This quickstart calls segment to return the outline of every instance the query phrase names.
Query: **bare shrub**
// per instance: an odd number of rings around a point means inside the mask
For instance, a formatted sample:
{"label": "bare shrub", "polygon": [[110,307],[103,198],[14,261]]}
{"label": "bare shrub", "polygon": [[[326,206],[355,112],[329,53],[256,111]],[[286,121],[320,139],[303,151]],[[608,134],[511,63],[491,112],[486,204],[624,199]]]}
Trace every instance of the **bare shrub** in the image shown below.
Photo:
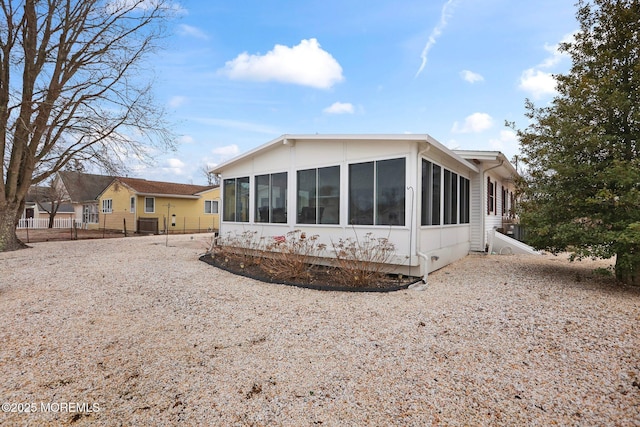
{"label": "bare shrub", "polygon": [[374,237],[372,233],[367,233],[361,241],[358,237],[352,238],[341,239],[336,243],[332,241],[332,245],[335,252],[336,259],[335,262],[337,268],[333,272],[334,279],[339,283],[347,286],[360,287],[364,287],[383,278],[386,274],[385,268],[387,264],[395,254],[395,247],[387,238],[381,237]]}
{"label": "bare shrub", "polygon": [[233,232],[228,232],[225,236],[219,237],[217,243],[214,247],[214,252],[215,256],[227,263],[233,260],[243,268],[246,266],[260,264],[264,248],[264,238],[258,236],[257,231],[252,231],[246,230],[241,233]]}
{"label": "bare shrub", "polygon": [[326,248],[326,245],[318,242],[318,235],[308,236],[300,230],[294,230],[283,236],[278,236],[274,237],[266,244],[265,249],[267,251],[262,259],[262,267],[266,274],[275,279],[280,280],[300,280],[307,281],[312,278],[311,270],[313,266],[314,257],[318,256],[320,252]]}

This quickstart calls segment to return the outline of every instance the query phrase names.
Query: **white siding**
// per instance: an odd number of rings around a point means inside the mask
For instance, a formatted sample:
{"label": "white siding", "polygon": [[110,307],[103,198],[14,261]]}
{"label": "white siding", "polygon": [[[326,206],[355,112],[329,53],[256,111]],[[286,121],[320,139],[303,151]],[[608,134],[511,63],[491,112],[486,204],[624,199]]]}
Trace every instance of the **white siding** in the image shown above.
{"label": "white siding", "polygon": [[476,174],[471,178],[470,191],[471,195],[470,208],[471,240],[471,251],[484,251],[485,247],[483,237],[483,217],[486,211],[486,201],[484,195],[486,191],[483,178],[483,174]]}

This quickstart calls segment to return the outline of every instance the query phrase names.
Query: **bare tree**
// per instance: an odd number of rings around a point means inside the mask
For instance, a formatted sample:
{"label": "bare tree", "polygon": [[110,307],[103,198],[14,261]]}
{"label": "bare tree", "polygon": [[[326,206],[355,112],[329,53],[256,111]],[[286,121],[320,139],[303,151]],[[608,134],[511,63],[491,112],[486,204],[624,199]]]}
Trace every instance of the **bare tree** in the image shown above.
{"label": "bare tree", "polygon": [[98,164],[104,169],[120,170],[129,157],[143,158],[149,146],[172,147],[173,139],[165,120],[164,111],[155,105],[152,98],[150,72],[144,68],[146,59],[155,51],[165,34],[167,20],[175,13],[176,8],[164,0],[0,0],[0,155],[3,159],[0,163],[0,252],[23,247],[14,230],[24,208],[26,194],[30,186],[45,181],[69,162]]}
{"label": "bare tree", "polygon": [[42,187],[38,186],[32,187],[35,196],[35,200],[39,207],[39,208],[48,213],[49,217],[48,228],[53,228],[55,217],[57,214],[60,207],[64,201],[65,195],[62,188],[54,186],[53,179],[49,184]]}
{"label": "bare tree", "polygon": [[212,186],[220,185],[220,176],[215,174],[211,173],[211,168],[206,165],[205,165],[200,168],[200,172],[204,175],[207,181],[207,185]]}

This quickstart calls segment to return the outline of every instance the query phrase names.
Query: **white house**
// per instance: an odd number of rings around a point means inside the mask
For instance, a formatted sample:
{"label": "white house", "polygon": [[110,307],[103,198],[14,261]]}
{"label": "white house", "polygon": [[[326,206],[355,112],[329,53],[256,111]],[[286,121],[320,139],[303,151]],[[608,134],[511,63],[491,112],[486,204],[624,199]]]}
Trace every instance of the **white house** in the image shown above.
{"label": "white house", "polygon": [[220,227],[221,234],[255,230],[262,236],[279,236],[297,228],[318,237],[329,246],[340,238],[362,237],[369,232],[378,237],[387,237],[395,245],[396,255],[391,267],[394,271],[414,276],[427,274],[465,256],[471,251],[486,251],[490,231],[507,228],[514,203],[514,178],[518,173],[501,152],[493,151],[472,151],[450,150],[430,136],[402,134],[398,135],[284,135],[220,165],[211,171],[222,177],[222,215]]}

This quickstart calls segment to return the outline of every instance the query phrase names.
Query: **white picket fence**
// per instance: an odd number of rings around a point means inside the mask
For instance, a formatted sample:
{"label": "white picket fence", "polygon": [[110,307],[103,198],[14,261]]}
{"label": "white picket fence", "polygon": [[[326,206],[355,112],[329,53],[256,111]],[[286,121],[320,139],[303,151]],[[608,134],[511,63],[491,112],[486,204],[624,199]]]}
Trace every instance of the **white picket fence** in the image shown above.
{"label": "white picket fence", "polygon": [[[49,218],[20,218],[17,228],[20,229],[28,228],[35,229],[44,229],[48,228],[49,224]],[[54,218],[53,228],[70,228],[73,226],[74,218]]]}

